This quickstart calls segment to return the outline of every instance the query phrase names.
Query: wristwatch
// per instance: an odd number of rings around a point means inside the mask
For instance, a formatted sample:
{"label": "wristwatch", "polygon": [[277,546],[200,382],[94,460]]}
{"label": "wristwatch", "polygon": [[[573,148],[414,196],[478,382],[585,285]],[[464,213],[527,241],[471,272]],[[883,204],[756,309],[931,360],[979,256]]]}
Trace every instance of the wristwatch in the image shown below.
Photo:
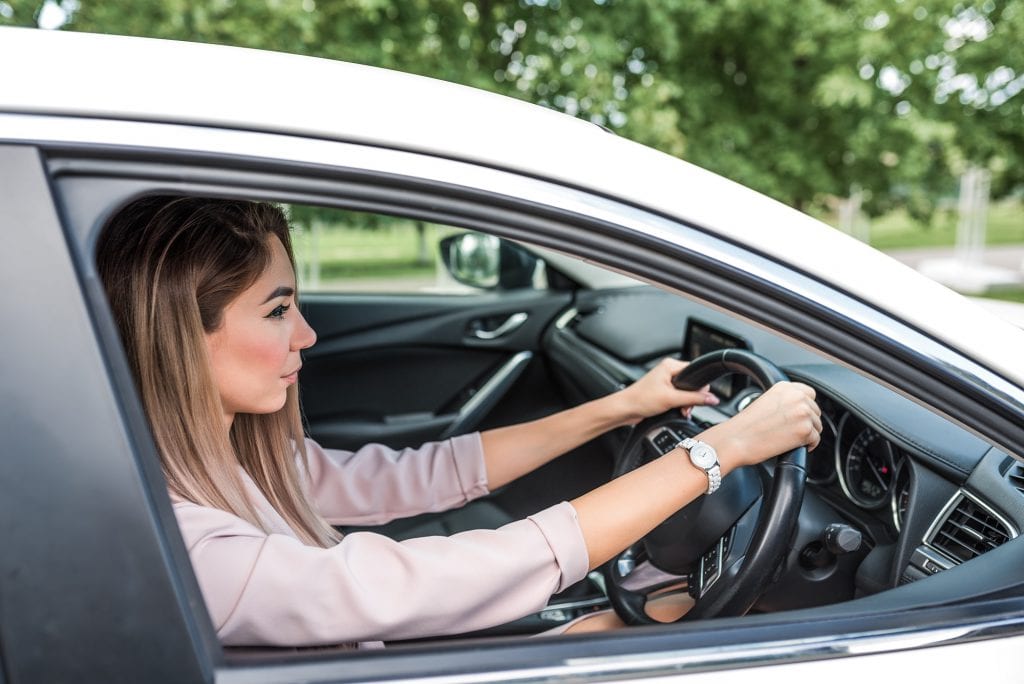
{"label": "wristwatch", "polygon": [[709,495],[714,493],[720,487],[722,479],[720,466],[716,450],[707,443],[690,438],[685,438],[676,445],[687,450],[691,463],[706,474],[708,478],[708,487],[706,493]]}

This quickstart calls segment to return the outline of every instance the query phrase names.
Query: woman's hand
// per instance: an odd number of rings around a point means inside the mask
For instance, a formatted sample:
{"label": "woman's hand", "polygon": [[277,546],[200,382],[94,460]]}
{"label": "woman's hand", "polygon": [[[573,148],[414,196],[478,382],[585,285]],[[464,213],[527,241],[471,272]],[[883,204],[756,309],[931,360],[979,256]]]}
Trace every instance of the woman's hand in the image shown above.
{"label": "woman's hand", "polygon": [[751,465],[802,446],[812,450],[818,445],[822,428],[820,409],[814,400],[816,394],[812,388],[801,383],[783,382],[776,384],[734,417],[705,431],[698,438],[714,446],[718,452],[723,473],[744,465]]}
{"label": "woman's hand", "polygon": [[680,408],[682,414],[687,416],[694,405],[717,405],[720,401],[707,386],[695,391],[679,390],[672,385],[672,379],[689,364],[672,358],[665,358],[633,384],[616,393],[615,398],[620,402],[623,415],[623,424],[632,425],[645,418],[659,414],[676,407]]}

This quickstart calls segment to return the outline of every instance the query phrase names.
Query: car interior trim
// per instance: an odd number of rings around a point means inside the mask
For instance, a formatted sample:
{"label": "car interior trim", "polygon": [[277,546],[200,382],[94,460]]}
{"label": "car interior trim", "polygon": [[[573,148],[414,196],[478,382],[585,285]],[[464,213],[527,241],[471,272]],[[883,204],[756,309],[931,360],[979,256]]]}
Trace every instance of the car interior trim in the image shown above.
{"label": "car interior trim", "polygon": [[[576,239],[572,252],[622,269],[628,261],[642,277],[652,282],[686,283],[686,289],[676,291],[714,305],[724,306],[749,320],[784,332],[793,341],[803,345],[812,342],[835,362],[850,362],[860,368],[871,368],[875,379],[907,395],[906,386],[918,389],[913,395],[942,411],[947,418],[973,432],[983,426],[1010,451],[1024,452],[1024,426],[1020,391],[950,349],[867,306],[850,302],[859,312],[852,318],[837,305],[836,312],[826,311],[813,299],[803,298],[791,279],[788,292],[777,280],[760,281],[748,270],[728,270],[710,261],[702,267],[685,261],[676,244],[647,241],[648,245],[617,245],[619,254],[609,263],[610,246],[593,234],[585,246]],[[961,401],[961,390],[991,406],[994,398],[999,400],[997,416]],[[888,339],[912,340],[906,353],[889,348]],[[571,239],[581,231],[566,231],[561,249],[568,252]],[[691,261],[701,262],[702,253],[687,253]],[[784,305],[765,298],[766,291],[777,297]],[[904,362],[895,367],[892,356],[898,354]],[[548,248],[559,249],[557,244],[545,244]],[[717,271],[717,277],[709,277],[709,271]]]}
{"label": "car interior trim", "polygon": [[[934,467],[962,483],[989,449],[989,444],[962,427],[949,423],[906,397],[896,394],[885,396],[877,393],[873,384],[864,378],[845,369],[822,365],[818,366],[796,366],[789,369],[793,377],[810,381],[853,412],[857,417],[887,438],[898,442],[929,459]],[[916,430],[914,436],[898,426],[903,425],[926,425],[927,429]]]}
{"label": "car interior trim", "polygon": [[441,439],[447,439],[465,432],[469,426],[475,425],[488,413],[522,373],[534,356],[532,352],[524,350],[515,354],[497,369],[466,403],[458,409],[454,420],[442,434]]}
{"label": "car interior trim", "polygon": [[[924,538],[922,542],[937,552],[943,553],[933,545],[933,541],[938,531],[948,520],[951,513],[963,499],[968,499],[983,509],[1005,527],[1011,539],[1019,536],[1019,531],[1013,523],[985,502],[961,487],[949,500],[937,516]],[[957,563],[956,559],[950,559]]]}

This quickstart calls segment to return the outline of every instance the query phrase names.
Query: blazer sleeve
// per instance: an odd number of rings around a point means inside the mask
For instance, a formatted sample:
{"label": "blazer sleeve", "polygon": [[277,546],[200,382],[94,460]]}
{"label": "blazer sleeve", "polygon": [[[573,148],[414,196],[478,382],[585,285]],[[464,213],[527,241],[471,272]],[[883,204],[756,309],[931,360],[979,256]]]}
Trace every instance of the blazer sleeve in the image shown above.
{"label": "blazer sleeve", "polygon": [[332,548],[311,547],[286,534],[267,534],[230,513],[185,502],[174,506],[202,593],[219,636],[226,645],[264,645],[295,646],[414,638],[473,631],[507,622],[544,608],[550,595],[585,577],[588,567],[587,553],[574,508],[567,501],[495,530],[476,530],[445,537],[432,537],[396,542],[381,535],[363,532],[350,534]]}
{"label": "blazer sleeve", "polygon": [[325,449],[309,438],[305,442],[309,477],[308,494],[321,515],[332,525],[377,525],[398,518],[455,508],[488,493],[486,471],[479,432],[442,441],[428,443],[416,449],[394,450],[379,444],[369,444],[354,452]]}

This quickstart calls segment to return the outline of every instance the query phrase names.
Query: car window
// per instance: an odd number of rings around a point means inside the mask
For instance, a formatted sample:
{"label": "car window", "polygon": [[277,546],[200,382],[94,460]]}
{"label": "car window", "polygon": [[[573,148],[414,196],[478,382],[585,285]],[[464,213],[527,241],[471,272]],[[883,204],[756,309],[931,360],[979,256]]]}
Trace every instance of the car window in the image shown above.
{"label": "car window", "polygon": [[[464,295],[481,292],[489,288],[456,281],[444,266],[441,253],[443,238],[466,233],[465,229],[416,219],[376,213],[351,211],[295,204],[286,206],[292,227],[297,276],[303,292],[341,293],[440,294]],[[548,289],[543,267],[538,268],[533,276],[509,287],[506,283],[501,289]]]}

